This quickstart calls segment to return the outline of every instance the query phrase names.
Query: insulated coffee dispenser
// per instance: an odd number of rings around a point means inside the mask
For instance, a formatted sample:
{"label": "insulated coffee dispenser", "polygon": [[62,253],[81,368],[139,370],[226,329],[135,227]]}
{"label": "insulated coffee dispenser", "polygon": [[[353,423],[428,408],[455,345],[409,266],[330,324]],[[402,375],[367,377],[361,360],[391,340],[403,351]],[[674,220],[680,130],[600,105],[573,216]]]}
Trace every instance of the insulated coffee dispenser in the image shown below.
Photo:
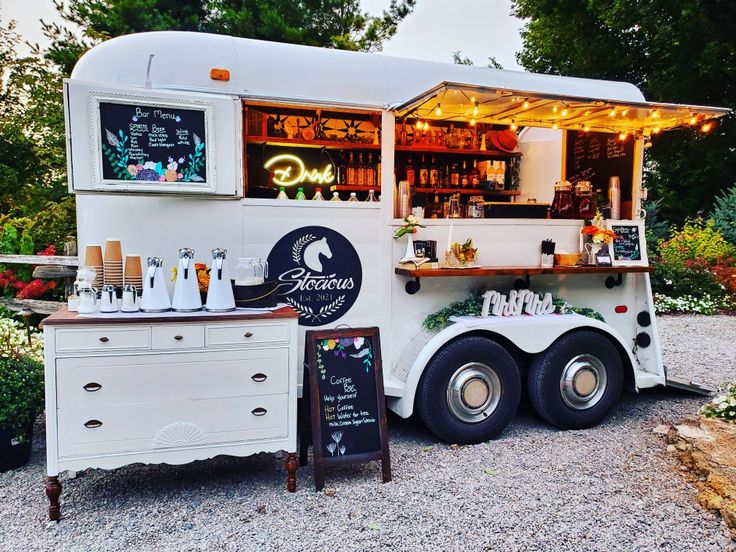
{"label": "insulated coffee dispenser", "polygon": [[212,263],[210,275],[210,279],[205,307],[207,311],[216,312],[225,312],[235,310],[236,306],[233,291],[232,285],[225,261],[227,250],[220,248],[216,248],[212,250]]}
{"label": "insulated coffee dispenser", "polygon": [[201,310],[202,304],[194,261],[194,250],[190,248],[181,248],[179,251],[179,260],[172,304],[172,310],[179,312],[191,312]]}
{"label": "insulated coffee dispenser", "polygon": [[142,297],[140,303],[140,310],[143,312],[163,312],[171,310],[171,303],[165,281],[162,267],[163,263],[163,259],[159,257],[148,257],[147,262],[147,270],[144,276],[143,289]]}

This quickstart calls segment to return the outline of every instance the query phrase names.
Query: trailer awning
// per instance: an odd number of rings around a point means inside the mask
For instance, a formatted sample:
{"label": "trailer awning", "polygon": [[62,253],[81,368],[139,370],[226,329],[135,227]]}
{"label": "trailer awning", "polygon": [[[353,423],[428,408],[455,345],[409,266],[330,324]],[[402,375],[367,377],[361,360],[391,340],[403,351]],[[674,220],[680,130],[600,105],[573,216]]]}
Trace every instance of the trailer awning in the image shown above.
{"label": "trailer awning", "polygon": [[399,117],[432,120],[451,120],[508,125],[514,128],[524,126],[631,134],[637,136],[647,136],[680,127],[696,127],[707,133],[715,126],[713,120],[729,113],[730,109],[724,108],[650,102],[627,102],[614,100],[545,94],[451,82],[443,82],[409,101],[392,107]]}

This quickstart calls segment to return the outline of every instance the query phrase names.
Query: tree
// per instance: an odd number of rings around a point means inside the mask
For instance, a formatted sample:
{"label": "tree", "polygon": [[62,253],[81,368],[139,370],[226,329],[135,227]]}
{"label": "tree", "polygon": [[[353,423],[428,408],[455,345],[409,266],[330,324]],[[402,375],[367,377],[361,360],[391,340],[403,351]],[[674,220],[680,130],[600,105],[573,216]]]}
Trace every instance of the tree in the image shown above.
{"label": "tree", "polygon": [[416,0],[391,0],[389,7],[376,17],[360,9],[360,0],[183,0],[55,0],[56,9],[67,23],[82,30],[84,36],[80,39],[66,27],[45,23],[43,28],[52,41],[47,55],[68,74],[81,53],[96,43],[112,37],[138,32],[162,30],[198,31],[276,41],[350,50],[379,51],[384,41],[396,34],[398,24],[413,11]]}
{"label": "tree", "polygon": [[[639,86],[650,101],[659,101],[736,107],[736,3],[725,0],[698,2],[690,0],[652,0],[645,2],[626,0],[600,0],[585,2],[546,0],[514,0],[513,14],[527,21],[522,32],[523,48],[517,55],[518,62],[528,70],[544,73],[627,81]],[[679,131],[656,136],[648,153],[646,184],[659,203],[661,215],[674,222],[710,209],[715,196],[733,184],[736,171],[736,121],[728,115],[712,135],[704,136],[694,131]]]}
{"label": "tree", "polygon": [[[474,65],[474,62],[468,57],[462,54],[462,52],[458,50],[459,51],[453,51],[452,56],[453,63],[463,65]],[[497,61],[495,57],[489,55],[488,60],[487,67],[495,69],[503,69],[503,66]]]}

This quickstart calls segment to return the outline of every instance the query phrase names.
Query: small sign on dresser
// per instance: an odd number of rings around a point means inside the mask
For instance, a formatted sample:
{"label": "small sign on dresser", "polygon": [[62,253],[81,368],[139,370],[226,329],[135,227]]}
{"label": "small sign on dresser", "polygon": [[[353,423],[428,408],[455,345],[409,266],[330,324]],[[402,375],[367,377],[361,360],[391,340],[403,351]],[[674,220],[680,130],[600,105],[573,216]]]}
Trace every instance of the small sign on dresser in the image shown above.
{"label": "small sign on dresser", "polygon": [[[391,481],[391,475],[380,347],[379,331],[377,327],[372,328],[306,331],[306,358],[308,363],[305,378],[303,409],[301,414],[302,432],[300,451],[301,465],[306,464],[308,444],[313,446],[316,491],[324,487],[324,466],[381,460],[383,481]],[[311,429],[306,421],[311,418]]]}

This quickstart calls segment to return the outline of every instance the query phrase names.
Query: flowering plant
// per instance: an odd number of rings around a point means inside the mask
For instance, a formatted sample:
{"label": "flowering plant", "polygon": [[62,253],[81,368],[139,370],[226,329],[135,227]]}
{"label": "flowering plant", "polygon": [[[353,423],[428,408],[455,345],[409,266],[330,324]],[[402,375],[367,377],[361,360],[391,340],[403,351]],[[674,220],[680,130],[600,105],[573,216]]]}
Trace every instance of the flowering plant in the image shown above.
{"label": "flowering plant", "polygon": [[[207,292],[210,280],[210,269],[203,263],[195,263],[195,269],[197,277],[199,292]],[[171,281],[175,281],[177,277],[178,271],[177,267],[172,267],[171,272]]]}
{"label": "flowering plant", "polygon": [[14,271],[9,268],[0,273],[0,290],[6,296],[14,296],[19,299],[31,299],[39,297],[47,292],[56,288],[56,281],[51,281],[45,282],[40,279],[34,279],[29,282],[25,282],[18,278]]}
{"label": "flowering plant", "polygon": [[719,418],[731,422],[736,422],[736,382],[724,382],[718,389],[718,395],[710,402],[706,404],[699,409],[699,414],[709,418]]}
{"label": "flowering plant", "polygon": [[425,228],[425,226],[420,223],[418,218],[412,215],[409,215],[402,220],[404,220],[404,224],[394,232],[393,238],[397,239],[405,235],[410,233],[412,234],[417,232],[417,228]]}
{"label": "flowering plant", "polygon": [[610,244],[616,236],[612,230],[606,228],[604,219],[600,210],[597,210],[594,218],[592,219],[591,224],[584,225],[580,232],[589,237],[593,243],[603,243]]}
{"label": "flowering plant", "polygon": [[476,260],[478,250],[473,243],[472,238],[469,238],[462,244],[456,242],[452,244],[451,249],[452,253],[460,264],[471,264]]}

